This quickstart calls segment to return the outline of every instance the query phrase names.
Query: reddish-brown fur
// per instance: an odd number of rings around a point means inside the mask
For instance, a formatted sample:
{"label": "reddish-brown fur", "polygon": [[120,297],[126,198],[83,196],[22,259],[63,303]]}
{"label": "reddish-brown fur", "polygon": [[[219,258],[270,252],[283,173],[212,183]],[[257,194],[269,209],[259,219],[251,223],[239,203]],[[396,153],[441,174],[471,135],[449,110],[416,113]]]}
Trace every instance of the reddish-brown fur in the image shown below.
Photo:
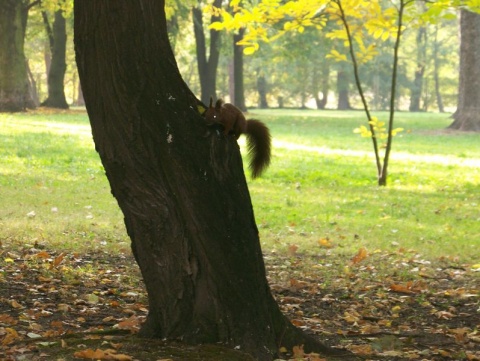
{"label": "reddish-brown fur", "polygon": [[205,114],[205,118],[208,125],[217,124],[221,124],[224,129],[224,135],[226,136],[233,132],[237,140],[241,134],[246,134],[247,138],[247,144],[250,161],[249,166],[251,170],[253,179],[258,176],[269,166],[271,155],[271,138],[269,130],[264,123],[254,119],[247,120],[241,110],[232,104],[225,103],[219,98],[214,107],[212,98],[211,97],[209,107]]}

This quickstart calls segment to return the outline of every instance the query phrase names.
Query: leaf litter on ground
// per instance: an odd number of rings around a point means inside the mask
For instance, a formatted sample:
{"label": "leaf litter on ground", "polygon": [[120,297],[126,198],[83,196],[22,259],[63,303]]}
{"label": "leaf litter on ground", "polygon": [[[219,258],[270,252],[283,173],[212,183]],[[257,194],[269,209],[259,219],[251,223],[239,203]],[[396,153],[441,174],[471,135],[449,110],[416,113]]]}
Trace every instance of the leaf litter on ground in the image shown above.
{"label": "leaf litter on ground", "polygon": [[[270,252],[265,254],[268,277],[272,291],[282,310],[298,328],[317,336],[330,346],[347,349],[365,360],[480,360],[480,271],[475,265],[462,265],[450,257],[429,261],[414,252],[398,248],[395,252],[378,251],[370,252],[363,247],[354,255],[331,255],[329,247],[320,254],[304,254],[295,246],[291,246],[287,255]],[[47,249],[38,244],[23,248],[7,247],[4,243],[0,253],[0,360],[76,360],[85,359],[108,360],[157,360],[162,359],[183,360],[196,358],[182,356],[184,346],[176,346],[177,357],[170,347],[168,352],[143,354],[147,346],[135,336],[148,312],[147,297],[135,263],[130,255],[114,255],[104,252],[70,253]],[[281,347],[282,359],[319,361],[327,359],[320,355],[305,352],[301,344],[290,350]],[[150,348],[165,349],[164,343],[149,343]]]}

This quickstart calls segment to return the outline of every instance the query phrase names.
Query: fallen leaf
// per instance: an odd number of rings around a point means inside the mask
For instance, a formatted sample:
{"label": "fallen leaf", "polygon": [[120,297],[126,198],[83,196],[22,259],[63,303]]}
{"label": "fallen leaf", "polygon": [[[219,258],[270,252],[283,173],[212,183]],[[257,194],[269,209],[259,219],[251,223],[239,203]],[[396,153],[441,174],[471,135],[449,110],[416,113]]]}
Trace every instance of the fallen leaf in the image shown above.
{"label": "fallen leaf", "polygon": [[439,318],[444,319],[450,319],[455,317],[457,316],[452,313],[447,311],[439,311],[434,314]]}
{"label": "fallen leaf", "polygon": [[74,353],[74,357],[78,358],[97,359],[101,359],[104,357],[104,353],[103,351],[98,349],[97,350],[89,349],[85,349],[87,350],[78,351]]}
{"label": "fallen leaf", "polygon": [[37,343],[36,344],[43,347],[49,347],[53,346],[57,344],[57,342],[39,342]]}
{"label": "fallen leaf", "polygon": [[300,345],[298,346],[294,346],[292,352],[293,350],[293,358],[295,359],[299,358],[303,358],[305,356],[304,349],[304,345]]}
{"label": "fallen leaf", "polygon": [[41,335],[31,332],[27,333],[27,336],[30,338],[38,338],[42,337]]}
{"label": "fallen leaf", "polygon": [[61,254],[54,259],[52,263],[50,268],[58,267],[58,266],[63,260],[67,253],[63,252]]}
{"label": "fallen leaf", "polygon": [[391,291],[399,293],[412,294],[414,293],[411,288],[408,284],[406,285],[397,284],[393,284],[389,286]]}
{"label": "fallen leaf", "polygon": [[333,245],[329,240],[328,238],[323,238],[319,240],[318,243],[321,247],[328,248],[332,248],[333,246]]}
{"label": "fallen leaf", "polygon": [[288,254],[293,257],[294,256],[295,256],[297,251],[299,247],[297,245],[293,244],[292,244],[288,246]]}
{"label": "fallen leaf", "polygon": [[116,326],[120,329],[124,329],[132,331],[138,331],[140,323],[139,319],[134,315],[129,318],[123,321],[119,322]]}
{"label": "fallen leaf", "polygon": [[90,303],[97,304],[99,301],[99,297],[93,293],[92,293],[87,296],[87,301]]}
{"label": "fallen leaf", "polygon": [[11,307],[15,308],[16,309],[22,308],[24,307],[15,300],[11,300],[10,303]]}
{"label": "fallen leaf", "polygon": [[2,341],[1,344],[4,346],[8,345],[12,343],[16,340],[20,338],[19,334],[18,333],[15,329],[6,327],[4,330],[5,332],[5,336]]}
{"label": "fallen leaf", "polygon": [[117,354],[115,349],[108,349],[104,351],[100,349],[93,350],[91,349],[85,349],[87,350],[78,351],[74,353],[74,357],[88,359],[104,360],[125,361],[130,361],[134,359],[130,356],[122,354]]}
{"label": "fallen leaf", "polygon": [[360,262],[366,258],[368,254],[366,249],[362,247],[363,248],[360,248],[356,255],[351,259],[351,263],[354,264],[356,264]]}
{"label": "fallen leaf", "polygon": [[45,251],[42,251],[38,253],[35,256],[35,257],[40,258],[46,259],[50,258],[50,254],[49,253]]}
{"label": "fallen leaf", "polygon": [[358,355],[369,355],[373,353],[372,347],[368,344],[364,344],[362,345],[351,345],[349,348],[352,352]]}

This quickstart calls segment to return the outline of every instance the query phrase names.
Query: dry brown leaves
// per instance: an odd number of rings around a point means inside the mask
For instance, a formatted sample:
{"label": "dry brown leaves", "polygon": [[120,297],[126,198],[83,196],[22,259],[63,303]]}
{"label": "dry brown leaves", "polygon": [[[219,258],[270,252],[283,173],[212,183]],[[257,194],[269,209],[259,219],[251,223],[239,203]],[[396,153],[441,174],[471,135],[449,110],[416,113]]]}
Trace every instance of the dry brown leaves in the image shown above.
{"label": "dry brown leaves", "polygon": [[[315,334],[329,346],[345,348],[357,355],[369,360],[480,360],[480,273],[477,266],[459,265],[454,259],[426,260],[414,253],[400,249],[395,253],[371,252],[362,248],[357,253],[340,257],[329,256],[330,241],[322,240],[325,251],[322,255],[304,255],[297,246],[289,247],[288,256],[266,255],[266,261],[269,280],[276,299],[293,324],[309,333]],[[134,360],[139,358],[102,331],[115,330],[119,332],[136,333],[147,313],[145,290],[138,281],[140,276],[130,256],[113,256],[105,253],[83,254],[60,252],[35,248],[9,251],[4,245],[0,250],[0,359],[5,360],[42,359],[49,360],[53,348],[63,348],[71,359]],[[301,344],[290,350],[280,348],[283,359],[319,361],[326,359],[322,355],[306,352]],[[72,335],[80,335],[86,342],[72,345],[68,338]],[[89,340],[99,340],[98,347],[87,346]]]}
{"label": "dry brown leaves", "polygon": [[[433,261],[423,259],[414,252],[401,249],[391,253],[377,251],[370,254],[364,247],[350,257],[328,257],[329,251],[317,256],[300,254],[298,247],[290,247],[289,258],[276,255],[266,255],[270,283],[279,303],[294,325],[316,335],[334,347],[343,346],[355,354],[370,360],[480,360],[480,274],[478,265],[459,265],[457,261],[448,257]],[[300,357],[299,349],[289,350],[286,356],[293,360],[315,360],[316,354],[305,354]]]}
{"label": "dry brown leaves", "polygon": [[[0,360],[32,359],[30,355],[34,355],[40,359],[49,359],[48,349],[55,346],[70,349],[70,353],[77,359],[116,360],[134,360],[131,356],[123,354],[116,349],[121,345],[108,341],[105,348],[93,350],[83,346],[79,350],[69,346],[69,336],[83,334],[85,340],[96,338],[95,333],[108,329],[136,333],[147,312],[143,288],[138,288],[131,278],[135,271],[127,267],[132,259],[118,256],[114,257],[101,253],[94,255],[81,255],[76,253],[54,252],[32,248],[27,250],[15,251],[0,250]],[[139,275],[134,274],[136,281]]]}

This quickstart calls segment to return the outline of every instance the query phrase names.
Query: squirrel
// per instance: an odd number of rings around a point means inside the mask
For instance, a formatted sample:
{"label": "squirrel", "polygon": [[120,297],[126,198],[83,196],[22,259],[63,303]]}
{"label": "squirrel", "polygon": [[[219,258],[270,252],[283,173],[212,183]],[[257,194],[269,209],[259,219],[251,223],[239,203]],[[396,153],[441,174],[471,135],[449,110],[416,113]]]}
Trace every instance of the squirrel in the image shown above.
{"label": "squirrel", "polygon": [[219,124],[223,125],[225,137],[233,132],[237,140],[244,133],[247,137],[247,147],[250,160],[249,167],[253,178],[260,176],[263,171],[269,166],[271,157],[271,136],[268,127],[261,121],[254,119],[246,119],[241,110],[232,104],[228,103],[224,103],[221,99],[216,100],[215,107],[211,96],[209,106],[205,113],[205,117],[207,125]]}

